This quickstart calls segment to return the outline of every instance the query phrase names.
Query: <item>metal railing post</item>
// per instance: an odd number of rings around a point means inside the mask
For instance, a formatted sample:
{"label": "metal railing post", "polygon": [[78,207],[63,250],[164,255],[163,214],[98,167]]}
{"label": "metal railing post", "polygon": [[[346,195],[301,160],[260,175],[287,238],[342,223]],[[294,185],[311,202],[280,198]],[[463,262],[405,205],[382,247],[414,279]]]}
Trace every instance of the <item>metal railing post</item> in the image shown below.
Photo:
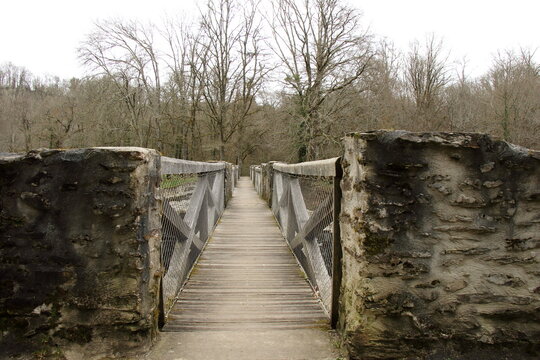
{"label": "metal railing post", "polygon": [[332,274],[332,291],[331,316],[331,327],[336,329],[339,318],[339,302],[341,289],[342,273],[342,253],[340,227],[341,200],[342,196],[341,188],[340,186],[343,173],[341,165],[341,158],[336,160],[336,174],[333,180],[333,242],[332,263],[333,267]]}

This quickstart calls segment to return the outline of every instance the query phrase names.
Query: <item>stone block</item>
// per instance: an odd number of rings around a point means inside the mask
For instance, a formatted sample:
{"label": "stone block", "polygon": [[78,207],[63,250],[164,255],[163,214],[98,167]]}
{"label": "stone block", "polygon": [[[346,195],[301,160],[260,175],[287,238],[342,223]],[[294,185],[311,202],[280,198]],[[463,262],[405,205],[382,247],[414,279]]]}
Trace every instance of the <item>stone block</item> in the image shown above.
{"label": "stone block", "polygon": [[159,180],[159,154],[153,150],[138,148],[92,148],[68,150],[36,150],[24,155],[0,158],[0,329],[0,358],[28,354],[64,356],[69,359],[109,358],[119,353],[127,355],[148,348],[157,334],[157,322],[160,267],[159,245],[161,228],[158,203],[155,196]]}
{"label": "stone block", "polygon": [[344,140],[341,216],[341,235],[343,250],[343,274],[341,288],[339,325],[354,359],[434,358],[467,358],[481,353],[485,359],[509,353],[518,358],[534,358],[540,345],[540,327],[537,320],[539,307],[537,255],[539,246],[540,216],[537,193],[540,188],[540,153],[503,142],[482,134],[452,133],[412,133],[401,131],[377,131],[347,135]]}

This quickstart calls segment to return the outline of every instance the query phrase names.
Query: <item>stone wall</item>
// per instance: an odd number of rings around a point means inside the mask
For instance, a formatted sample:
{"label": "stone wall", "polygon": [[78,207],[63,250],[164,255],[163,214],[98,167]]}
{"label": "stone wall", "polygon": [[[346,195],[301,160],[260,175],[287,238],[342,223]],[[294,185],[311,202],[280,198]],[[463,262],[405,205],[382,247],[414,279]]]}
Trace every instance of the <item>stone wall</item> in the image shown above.
{"label": "stone wall", "polygon": [[344,140],[341,229],[343,252],[343,276],[340,304],[340,326],[354,359],[401,359],[406,358],[461,359],[515,359],[538,358],[540,341],[540,268],[538,263],[540,248],[540,153],[521,148],[478,134],[460,134],[389,132],[350,134]]}
{"label": "stone wall", "polygon": [[159,156],[156,151],[138,148],[96,148],[64,151],[54,150],[33,151],[24,156],[3,156],[0,163],[0,358],[19,354],[32,358],[48,357],[75,359],[109,358],[119,354],[126,356],[134,351],[148,348],[156,334],[158,305],[160,220],[155,194],[159,179]]}

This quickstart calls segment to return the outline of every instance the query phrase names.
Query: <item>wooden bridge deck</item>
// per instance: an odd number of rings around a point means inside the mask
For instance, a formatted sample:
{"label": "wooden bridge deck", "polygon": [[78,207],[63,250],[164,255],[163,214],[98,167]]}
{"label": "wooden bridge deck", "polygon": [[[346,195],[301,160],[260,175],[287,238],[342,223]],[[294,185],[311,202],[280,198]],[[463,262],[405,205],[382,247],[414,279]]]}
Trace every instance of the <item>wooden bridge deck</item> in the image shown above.
{"label": "wooden bridge deck", "polygon": [[284,240],[269,208],[258,196],[248,178],[241,178],[234,195],[193,271],[191,276],[169,316],[164,331],[171,331],[246,330],[284,330],[325,326],[329,322],[327,317]]}

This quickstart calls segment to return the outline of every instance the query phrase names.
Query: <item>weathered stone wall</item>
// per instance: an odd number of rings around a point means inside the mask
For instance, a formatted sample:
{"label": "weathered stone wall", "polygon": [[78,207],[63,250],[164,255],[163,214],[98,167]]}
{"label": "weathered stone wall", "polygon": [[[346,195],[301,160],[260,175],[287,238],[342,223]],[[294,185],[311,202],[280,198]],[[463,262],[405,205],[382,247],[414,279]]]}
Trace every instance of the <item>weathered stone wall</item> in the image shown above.
{"label": "weathered stone wall", "polygon": [[128,355],[133,351],[148,348],[156,334],[158,305],[160,220],[155,194],[159,179],[159,155],[156,151],[138,148],[95,148],[63,151],[53,150],[33,151],[24,156],[2,157],[0,164],[0,358],[20,354],[33,358],[42,358],[48,355],[71,359],[111,358],[114,354]]}
{"label": "weathered stone wall", "polygon": [[513,359],[538,358],[540,341],[540,268],[538,263],[540,248],[540,153],[516,147],[481,134],[455,134],[391,132],[349,134],[344,141],[341,230],[343,250],[343,276],[340,304],[340,326],[355,359],[414,359],[426,357],[436,359]]}

